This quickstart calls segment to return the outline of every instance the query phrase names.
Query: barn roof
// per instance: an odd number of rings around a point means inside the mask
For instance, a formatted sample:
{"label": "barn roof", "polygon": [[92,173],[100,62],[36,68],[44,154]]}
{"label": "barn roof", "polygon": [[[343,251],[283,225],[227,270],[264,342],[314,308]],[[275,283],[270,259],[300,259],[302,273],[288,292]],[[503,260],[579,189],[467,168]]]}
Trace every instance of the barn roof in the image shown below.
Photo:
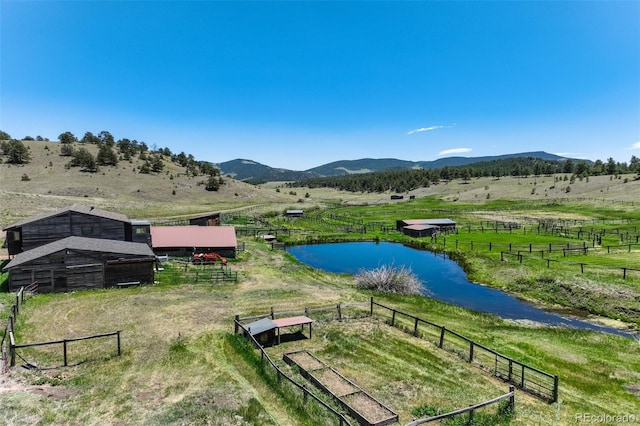
{"label": "barn roof", "polygon": [[433,225],[437,226],[448,225],[456,225],[455,221],[448,219],[410,219],[401,221],[408,225]]}
{"label": "barn roof", "polygon": [[404,229],[405,229],[420,231],[435,228],[439,228],[435,225],[417,224],[413,224],[415,225],[409,225],[404,227]]}
{"label": "barn roof", "polygon": [[171,248],[184,247],[188,248],[195,247],[237,247],[237,241],[234,227],[230,226],[152,226],[151,230],[152,244],[154,248]]}
{"label": "barn roof", "polygon": [[128,255],[155,257],[155,255],[148,244],[122,241],[71,236],[35,248],[18,254],[2,269],[5,270],[21,265],[42,257],[65,250],[73,250],[94,252],[113,253]]}
{"label": "barn roof", "polygon": [[31,217],[20,221],[6,227],[5,230],[22,226],[29,223],[35,222],[40,220],[65,214],[69,212],[73,212],[100,217],[106,218],[122,222],[129,223],[130,221],[127,216],[118,213],[110,212],[93,207],[76,204],[64,209]]}

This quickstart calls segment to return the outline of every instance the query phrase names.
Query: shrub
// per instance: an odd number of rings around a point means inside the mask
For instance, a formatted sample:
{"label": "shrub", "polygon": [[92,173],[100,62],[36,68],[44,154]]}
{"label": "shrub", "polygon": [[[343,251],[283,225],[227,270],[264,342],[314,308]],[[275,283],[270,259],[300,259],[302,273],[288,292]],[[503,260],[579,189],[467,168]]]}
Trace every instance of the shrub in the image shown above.
{"label": "shrub", "polygon": [[360,288],[379,291],[388,293],[409,294],[420,294],[422,287],[420,281],[410,268],[404,266],[398,267],[391,265],[384,265],[372,270],[366,270],[362,269],[355,277],[355,285]]}

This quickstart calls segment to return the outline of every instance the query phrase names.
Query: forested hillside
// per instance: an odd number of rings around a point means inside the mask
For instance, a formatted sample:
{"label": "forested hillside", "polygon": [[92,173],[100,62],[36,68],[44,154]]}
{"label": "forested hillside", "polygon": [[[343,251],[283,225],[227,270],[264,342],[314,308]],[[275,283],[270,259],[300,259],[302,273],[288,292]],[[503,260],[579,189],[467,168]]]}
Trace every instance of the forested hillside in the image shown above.
{"label": "forested hillside", "polygon": [[520,158],[508,158],[455,167],[446,166],[442,168],[410,170],[395,170],[342,176],[315,178],[302,181],[289,183],[288,187],[305,187],[314,188],[325,187],[354,192],[383,192],[388,191],[400,193],[452,180],[468,181],[473,178],[488,177],[499,179],[506,177],[552,176],[559,174],[565,174],[562,178],[556,176],[556,179],[565,179],[571,182],[577,179],[583,180],[593,176],[609,175],[614,176],[631,173],[640,174],[640,159],[633,155],[630,162],[616,162],[611,158],[604,162],[600,160],[593,162],[566,160],[561,161],[547,160],[532,157]]}

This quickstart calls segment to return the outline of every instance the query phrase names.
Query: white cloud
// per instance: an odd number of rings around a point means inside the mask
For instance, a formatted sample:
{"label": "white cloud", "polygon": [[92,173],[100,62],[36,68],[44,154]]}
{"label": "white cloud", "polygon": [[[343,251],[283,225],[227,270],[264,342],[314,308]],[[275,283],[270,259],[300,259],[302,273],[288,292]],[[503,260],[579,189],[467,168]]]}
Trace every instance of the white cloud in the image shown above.
{"label": "white cloud", "polygon": [[640,141],[639,141],[637,142],[636,142],[629,147],[630,150],[633,150],[640,149]]}
{"label": "white cloud", "polygon": [[448,126],[440,125],[436,125],[428,127],[424,127],[411,130],[407,132],[407,135],[411,135],[411,134],[423,132],[436,130],[446,128],[450,128],[454,126],[455,124]]}
{"label": "white cloud", "polygon": [[438,156],[442,156],[447,155],[465,153],[470,152],[473,150],[470,148],[454,148],[450,149],[444,150],[438,153]]}

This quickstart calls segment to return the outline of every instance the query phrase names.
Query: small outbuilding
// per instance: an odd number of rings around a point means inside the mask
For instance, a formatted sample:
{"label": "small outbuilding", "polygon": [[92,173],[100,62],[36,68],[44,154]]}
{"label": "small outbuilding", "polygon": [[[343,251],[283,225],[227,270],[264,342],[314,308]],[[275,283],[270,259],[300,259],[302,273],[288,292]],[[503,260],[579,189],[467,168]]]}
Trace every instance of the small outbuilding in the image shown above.
{"label": "small outbuilding", "polygon": [[157,255],[190,256],[195,252],[215,252],[224,257],[231,258],[235,258],[237,247],[237,240],[234,226],[151,226],[151,235],[153,250]]}
{"label": "small outbuilding", "polygon": [[285,215],[285,217],[291,218],[302,217],[304,216],[304,211],[301,209],[289,209],[291,210],[286,210]]}
{"label": "small outbuilding", "polygon": [[114,287],[121,285],[153,283],[156,258],[150,247],[144,243],[140,243],[70,236],[17,254],[3,269],[9,273],[9,290],[13,291],[37,281],[39,292],[65,292],[78,290]]}
{"label": "small outbuilding", "polygon": [[434,225],[426,225],[418,224],[416,225],[411,225],[403,227],[402,230],[403,234],[416,238],[428,237],[432,237],[434,235],[439,231],[439,227]]}
{"label": "small outbuilding", "polygon": [[246,325],[245,328],[261,345],[271,344],[276,342],[280,345],[281,341],[281,336],[280,329],[301,325],[303,332],[305,324],[309,324],[309,338],[312,338],[312,326],[313,320],[305,316],[297,316],[295,317],[281,318],[279,319],[263,318]]}
{"label": "small outbuilding", "polygon": [[437,226],[440,231],[444,231],[455,230],[456,226],[456,222],[450,219],[434,218],[436,219],[414,219],[396,220],[396,229],[401,232],[403,228],[407,226],[419,225],[432,226]]}
{"label": "small outbuilding", "polygon": [[210,212],[195,216],[189,219],[189,224],[199,226],[216,226],[220,225],[220,212]]}

